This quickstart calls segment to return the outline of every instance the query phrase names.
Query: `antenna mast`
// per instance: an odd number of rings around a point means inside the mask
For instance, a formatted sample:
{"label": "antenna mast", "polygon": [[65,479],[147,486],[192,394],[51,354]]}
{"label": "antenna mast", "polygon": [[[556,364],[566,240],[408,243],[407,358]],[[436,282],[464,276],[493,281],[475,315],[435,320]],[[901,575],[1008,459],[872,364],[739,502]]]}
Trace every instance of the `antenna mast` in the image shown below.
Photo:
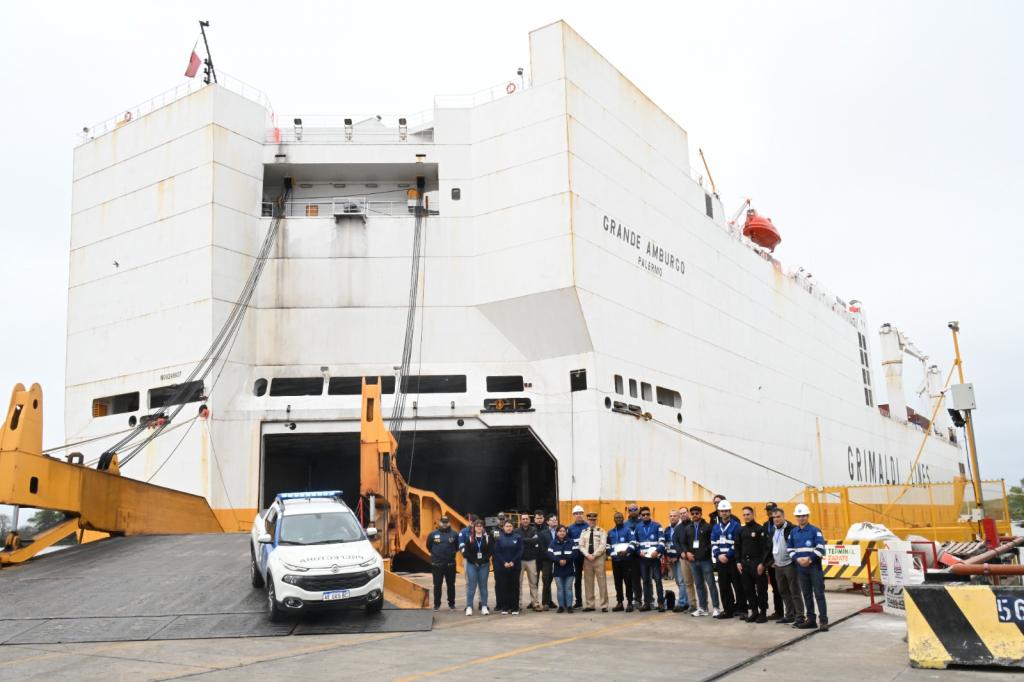
{"label": "antenna mast", "polygon": [[210,23],[207,21],[200,20],[199,23],[206,52],[206,58],[204,61],[204,84],[209,85],[212,77],[212,82],[217,83],[217,78],[212,59],[205,31],[205,27],[209,27]]}

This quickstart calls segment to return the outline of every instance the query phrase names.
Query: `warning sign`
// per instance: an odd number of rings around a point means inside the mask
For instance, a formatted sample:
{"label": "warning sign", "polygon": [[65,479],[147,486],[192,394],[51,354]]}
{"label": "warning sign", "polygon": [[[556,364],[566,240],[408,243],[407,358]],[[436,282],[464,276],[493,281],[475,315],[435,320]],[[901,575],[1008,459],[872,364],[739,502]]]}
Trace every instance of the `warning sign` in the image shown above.
{"label": "warning sign", "polygon": [[878,551],[878,557],[880,578],[884,588],[884,596],[883,611],[889,614],[905,617],[904,586],[924,583],[924,572],[915,560],[910,550],[910,542],[889,541],[886,548]]}
{"label": "warning sign", "polygon": [[837,566],[860,567],[862,563],[862,550],[860,544],[837,544],[825,546],[826,554],[823,561],[823,568]]}

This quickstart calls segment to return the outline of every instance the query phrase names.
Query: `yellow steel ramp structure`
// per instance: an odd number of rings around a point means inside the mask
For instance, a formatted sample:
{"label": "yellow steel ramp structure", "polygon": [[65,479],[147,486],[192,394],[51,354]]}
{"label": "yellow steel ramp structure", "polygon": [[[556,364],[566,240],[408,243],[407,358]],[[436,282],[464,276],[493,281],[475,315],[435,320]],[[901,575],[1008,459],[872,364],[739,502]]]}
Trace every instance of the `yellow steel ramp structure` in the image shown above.
{"label": "yellow steel ramp structure", "polygon": [[77,530],[100,531],[116,535],[214,533],[224,531],[206,500],[202,497],[120,476],[115,457],[108,470],[93,469],[82,465],[80,457],[63,460],[44,455],[42,449],[43,405],[42,389],[35,383],[29,390],[19,383],[14,389],[0,436],[0,504],[59,511],[66,515],[66,520],[38,534],[27,543],[22,542],[16,531],[1,539],[0,565],[23,562]]}

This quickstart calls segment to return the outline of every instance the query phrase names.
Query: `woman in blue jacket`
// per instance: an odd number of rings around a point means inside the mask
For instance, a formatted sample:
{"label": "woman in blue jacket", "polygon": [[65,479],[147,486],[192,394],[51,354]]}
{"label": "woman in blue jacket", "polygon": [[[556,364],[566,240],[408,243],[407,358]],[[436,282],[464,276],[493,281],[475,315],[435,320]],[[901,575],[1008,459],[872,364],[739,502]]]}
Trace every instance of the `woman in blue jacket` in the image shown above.
{"label": "woman in blue jacket", "polygon": [[462,548],[466,577],[466,608],[465,612],[467,616],[473,615],[474,594],[479,587],[481,610],[481,615],[488,615],[488,584],[489,564],[492,552],[492,542],[486,530],[482,519],[476,518]]}
{"label": "woman in blue jacket", "polygon": [[547,552],[548,558],[552,563],[552,572],[557,586],[558,604],[558,613],[573,613],[575,561],[579,555],[579,550],[574,547],[574,541],[568,537],[568,530],[566,526],[560,524],[556,530],[554,539],[548,547]]}
{"label": "woman in blue jacket", "polygon": [[512,521],[506,520],[497,539],[494,544],[493,555],[493,561],[495,578],[496,606],[503,615],[511,614],[519,616],[519,593],[521,562],[524,549],[522,536],[514,532],[514,525]]}

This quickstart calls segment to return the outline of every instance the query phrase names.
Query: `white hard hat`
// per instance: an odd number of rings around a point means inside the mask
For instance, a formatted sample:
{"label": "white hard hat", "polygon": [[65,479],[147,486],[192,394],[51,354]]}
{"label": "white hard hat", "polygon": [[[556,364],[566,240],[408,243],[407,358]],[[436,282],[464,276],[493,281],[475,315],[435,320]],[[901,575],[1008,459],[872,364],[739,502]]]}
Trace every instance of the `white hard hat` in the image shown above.
{"label": "white hard hat", "polygon": [[732,509],[731,503],[727,500],[724,499],[719,502],[717,507],[718,511],[722,511],[726,510],[731,511]]}
{"label": "white hard hat", "polygon": [[576,505],[572,510],[572,514],[578,513],[582,513],[586,510],[580,505]]}
{"label": "white hard hat", "polygon": [[809,507],[805,504],[800,503],[796,505],[794,512],[794,516],[810,516],[810,511]]}

